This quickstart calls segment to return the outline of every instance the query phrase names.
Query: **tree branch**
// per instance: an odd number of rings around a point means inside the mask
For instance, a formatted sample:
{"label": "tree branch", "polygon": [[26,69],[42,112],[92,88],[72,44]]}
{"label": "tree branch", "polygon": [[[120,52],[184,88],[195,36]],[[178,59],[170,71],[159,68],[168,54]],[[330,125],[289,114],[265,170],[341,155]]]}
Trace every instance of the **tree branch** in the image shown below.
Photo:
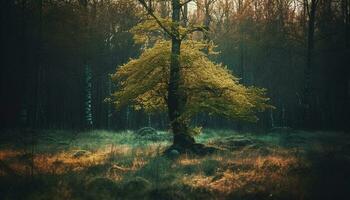
{"label": "tree branch", "polygon": [[194,26],[194,27],[187,29],[182,35],[181,33],[181,38],[179,39],[183,40],[187,35],[192,33],[195,32],[199,31],[200,32],[204,32],[204,33],[208,31],[209,29],[208,27],[200,26]]}
{"label": "tree branch", "polygon": [[149,7],[145,1],[146,0],[138,0],[145,9],[147,10],[148,14],[152,16],[160,27],[170,36],[173,37],[175,37],[175,33],[174,35],[169,29],[164,26],[160,20],[154,13],[150,7]]}
{"label": "tree branch", "polygon": [[189,3],[194,0],[186,0],[185,2],[181,3],[180,4],[181,7],[188,3]]}

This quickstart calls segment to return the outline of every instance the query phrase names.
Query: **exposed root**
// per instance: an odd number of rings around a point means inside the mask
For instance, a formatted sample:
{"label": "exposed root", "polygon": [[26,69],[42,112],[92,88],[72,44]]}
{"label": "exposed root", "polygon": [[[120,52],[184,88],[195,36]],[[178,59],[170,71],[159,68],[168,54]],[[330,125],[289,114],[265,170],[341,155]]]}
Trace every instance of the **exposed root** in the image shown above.
{"label": "exposed root", "polygon": [[202,156],[224,151],[225,150],[212,146],[207,146],[203,144],[197,143],[195,143],[189,146],[172,145],[164,151],[164,155],[171,158],[176,157],[181,154],[191,154],[198,155]]}

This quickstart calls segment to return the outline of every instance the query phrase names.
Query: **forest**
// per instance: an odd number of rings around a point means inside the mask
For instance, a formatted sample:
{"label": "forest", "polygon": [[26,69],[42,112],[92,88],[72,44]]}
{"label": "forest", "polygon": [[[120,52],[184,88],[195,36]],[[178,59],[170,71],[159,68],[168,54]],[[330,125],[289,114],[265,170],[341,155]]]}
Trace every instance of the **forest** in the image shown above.
{"label": "forest", "polygon": [[173,199],[245,199],[350,199],[350,0],[2,0],[1,4],[0,144],[0,199]]}

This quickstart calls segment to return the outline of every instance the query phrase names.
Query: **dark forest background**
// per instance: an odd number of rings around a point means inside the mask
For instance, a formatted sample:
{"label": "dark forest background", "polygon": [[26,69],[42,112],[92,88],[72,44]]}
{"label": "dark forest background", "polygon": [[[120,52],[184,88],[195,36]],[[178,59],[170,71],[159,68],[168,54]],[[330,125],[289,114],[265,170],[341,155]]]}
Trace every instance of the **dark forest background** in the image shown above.
{"label": "dark forest background", "polygon": [[[1,45],[0,128],[30,127],[40,129],[81,129],[87,127],[87,107],[91,107],[92,127],[98,129],[133,129],[145,126],[151,126],[161,129],[168,129],[166,114],[147,115],[141,111],[133,111],[129,106],[117,111],[103,100],[115,89],[108,76],[115,71],[118,66],[137,56],[142,50],[142,46],[135,44],[129,30],[147,15],[135,0],[4,0],[1,3]],[[211,58],[216,61],[224,63],[238,76],[245,85],[254,85],[267,88],[271,103],[277,109],[259,114],[260,120],[257,124],[249,124],[201,114],[195,117],[193,122],[206,128],[267,129],[274,127],[288,127],[304,129],[348,130],[350,122],[350,59],[350,0],[344,0],[215,0],[198,0],[196,6],[190,7],[188,13],[188,22],[202,23],[210,28],[209,38],[214,41],[220,54]],[[168,2],[153,2],[153,9],[159,9],[163,16],[169,15]],[[87,88],[91,94],[91,102],[86,99]],[[88,64],[92,73],[85,72]],[[307,109],[308,116],[304,117]]]}

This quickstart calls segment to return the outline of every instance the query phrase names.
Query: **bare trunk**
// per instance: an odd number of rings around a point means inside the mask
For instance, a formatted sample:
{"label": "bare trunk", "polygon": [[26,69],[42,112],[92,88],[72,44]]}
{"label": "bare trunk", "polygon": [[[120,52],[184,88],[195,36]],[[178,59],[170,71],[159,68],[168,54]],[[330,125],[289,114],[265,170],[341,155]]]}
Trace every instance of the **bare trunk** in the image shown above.
{"label": "bare trunk", "polygon": [[37,50],[36,65],[35,69],[37,78],[36,80],[35,91],[36,95],[35,96],[35,112],[34,127],[36,128],[40,128],[41,126],[41,120],[42,102],[41,100],[42,96],[42,86],[41,88],[42,82],[41,78],[42,62],[42,38],[43,34],[42,25],[43,25],[42,20],[42,0],[39,0],[38,4],[39,14],[39,31],[38,29],[39,35],[39,46]]}
{"label": "bare trunk", "polygon": [[[203,23],[205,27],[209,30],[210,25],[211,21],[210,12],[210,3],[212,3],[207,0],[204,1],[204,6],[205,12],[204,21]],[[208,34],[204,34],[203,40],[207,42],[210,40],[209,36]]]}
{"label": "bare trunk", "polygon": [[167,2],[166,1],[162,1],[161,3],[160,1],[160,13],[162,18],[164,18],[168,17],[168,13],[169,15],[167,7]]}
{"label": "bare trunk", "polygon": [[311,4],[309,6],[307,2],[308,10],[308,17],[309,15],[308,24],[307,46],[307,53],[305,73],[304,95],[304,111],[303,115],[304,125],[306,127],[310,127],[311,123],[311,118],[312,107],[311,109],[312,101],[312,89],[311,85],[312,67],[313,63],[312,63],[314,47],[314,43],[315,21],[315,17],[317,4],[317,0],[311,0]]}
{"label": "bare trunk", "polygon": [[[27,24],[26,18],[27,6],[27,2],[28,1],[24,0],[21,3],[21,32],[21,41],[22,45],[20,57],[21,62],[22,66],[27,64]],[[30,124],[30,116],[28,107],[29,101],[29,91],[28,93],[29,87],[28,88],[29,83],[28,78],[27,76],[23,76],[22,79],[22,89],[24,93],[24,97],[21,103],[22,103],[21,107],[20,116],[20,120],[22,128],[26,128],[31,125]],[[29,73],[29,71],[25,71],[25,74]]]}
{"label": "bare trunk", "polygon": [[[112,113],[112,108],[110,103],[108,103],[107,106],[107,127],[110,131],[111,127]],[[108,94],[110,96],[112,92],[111,93],[112,89],[112,85],[111,80],[108,76],[107,80],[108,80],[107,84]]]}
{"label": "bare trunk", "polygon": [[92,74],[90,65],[86,64],[85,65],[85,122],[86,128],[92,128],[93,125],[92,112]]}
{"label": "bare trunk", "polygon": [[85,122],[84,127],[90,130],[93,126],[92,109],[92,70],[89,59],[90,49],[90,31],[89,12],[88,8],[87,1],[82,1],[81,4],[83,6],[85,17],[85,26],[84,26],[86,31],[85,42],[85,48],[83,53],[83,57],[85,76],[85,84],[84,109],[84,120]]}
{"label": "bare trunk", "polygon": [[183,26],[186,27],[188,22],[188,4],[185,4],[183,7]]}
{"label": "bare trunk", "polygon": [[179,87],[181,78],[180,65],[180,53],[181,41],[179,38],[179,32],[180,14],[181,6],[179,0],[172,0],[172,10],[173,8],[172,16],[172,20],[174,24],[171,30],[173,34],[172,39],[171,55],[170,72],[170,76],[168,88],[168,101],[167,101],[169,117],[172,129],[174,135],[173,146],[180,148],[188,148],[192,146],[195,142],[193,137],[188,134],[188,130],[187,124],[179,118],[183,112],[184,107],[186,103],[186,97],[183,91],[181,91]]}

